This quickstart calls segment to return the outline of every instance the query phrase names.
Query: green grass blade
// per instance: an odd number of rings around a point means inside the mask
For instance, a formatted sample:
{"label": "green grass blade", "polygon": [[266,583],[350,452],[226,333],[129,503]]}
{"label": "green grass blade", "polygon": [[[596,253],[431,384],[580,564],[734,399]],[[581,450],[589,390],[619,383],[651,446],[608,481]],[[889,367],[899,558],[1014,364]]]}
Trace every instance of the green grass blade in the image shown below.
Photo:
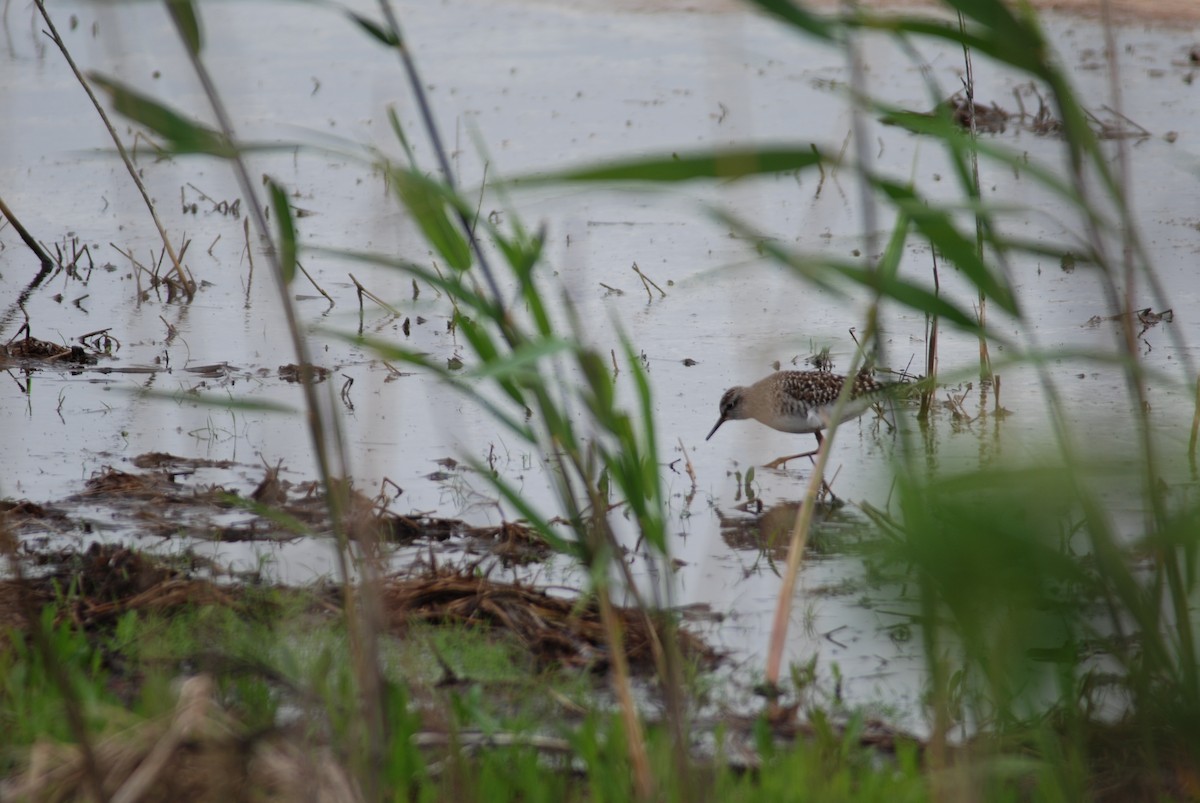
{"label": "green grass blade", "polygon": [[794,148],[737,148],[702,152],[686,156],[678,154],[614,162],[544,175],[519,179],[520,183],[572,181],[603,182],[622,181],[676,182],[698,179],[733,179],[756,175],[796,171],[814,167],[822,162],[823,157],[811,147]]}
{"label": "green grass blade", "polygon": [[285,284],[290,285],[295,277],[297,258],[296,229],[291,209],[285,189],[272,179],[268,179],[269,192],[279,231],[279,264]]}
{"label": "green grass blade", "polygon": [[993,273],[981,259],[973,240],[962,235],[954,224],[950,214],[918,195],[911,187],[877,177],[872,182],[886,194],[899,209],[906,214],[921,233],[944,257],[952,262],[984,293],[1011,314],[1019,316],[1016,298],[1004,280]]}
{"label": "green grass blade", "polygon": [[476,291],[462,281],[460,274],[456,273],[446,277],[413,262],[377,253],[331,248],[320,246],[306,246],[307,251],[328,254],[372,265],[387,267],[403,271],[455,299],[458,304],[473,309],[483,318],[495,318],[498,314],[496,305],[492,301]]}
{"label": "green grass blade", "polygon": [[752,4],[756,5],[763,10],[789,24],[816,37],[832,41],[837,38],[838,28],[827,19],[819,15],[813,14],[807,10],[787,0],[751,0]]}
{"label": "green grass blade", "polygon": [[186,391],[164,391],[149,389],[131,389],[129,392],[145,398],[168,400],[178,403],[194,404],[199,406],[220,408],[246,412],[266,412],[294,414],[298,412],[294,407],[278,402],[194,393]]}
{"label": "green grass blade", "polygon": [[[530,442],[534,442],[534,435],[529,426],[514,417],[478,392],[476,388],[466,382],[444,366],[415,351],[398,346],[390,340],[336,331],[331,331],[332,335],[364,348],[372,350],[382,358],[391,361],[402,362],[419,368],[437,377],[481,407],[498,421],[522,439]],[[518,399],[514,399],[519,404],[523,403]]]}
{"label": "green grass blade", "polygon": [[346,13],[349,18],[373,38],[380,42],[386,46],[394,48],[399,46],[399,40],[392,31],[386,29],[382,26],[367,17],[358,14],[352,11],[347,10]]}
{"label": "green grass blade", "polygon": [[194,6],[191,0],[166,0],[167,9],[188,49],[194,55],[199,55],[202,49],[202,32]]}
{"label": "green grass blade", "polygon": [[475,379],[497,379],[497,380],[538,378],[537,364],[543,359],[575,348],[575,342],[564,338],[548,338],[521,344],[507,355],[503,357],[497,356],[484,362],[478,367],[466,372],[465,377]]}
{"label": "green grass blade", "polygon": [[855,264],[832,262],[825,262],[828,267],[848,279],[869,288],[876,289],[881,296],[923,313],[940,316],[944,320],[955,324],[965,330],[977,334],[982,333],[974,317],[926,288],[895,276],[888,277]]}
{"label": "green grass blade", "polygon": [[147,127],[166,140],[170,149],[178,153],[200,153],[229,159],[236,151],[226,137],[217,131],[190,120],[166,106],[116,80],[110,79],[96,72],[88,73],[89,80],[108,94],[117,112]]}
{"label": "green grass blade", "polygon": [[458,270],[465,270],[471,266],[471,255],[469,245],[457,226],[446,212],[448,191],[432,180],[408,169],[393,168],[390,176],[400,198],[414,218],[429,243],[450,266]]}

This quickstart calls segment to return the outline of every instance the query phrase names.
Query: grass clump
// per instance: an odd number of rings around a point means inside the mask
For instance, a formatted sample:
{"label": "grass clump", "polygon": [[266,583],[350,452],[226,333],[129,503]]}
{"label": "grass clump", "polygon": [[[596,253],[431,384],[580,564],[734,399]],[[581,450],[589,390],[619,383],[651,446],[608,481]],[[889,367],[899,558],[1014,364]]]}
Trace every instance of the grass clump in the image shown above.
{"label": "grass clump", "polygon": [[[1196,650],[1197,506],[1170,504],[1147,396],[1148,374],[1133,333],[1135,285],[1166,304],[1126,196],[1124,158],[1110,158],[1031,12],[1000,0],[949,3],[958,20],[885,15],[861,9],[821,17],[788,2],[758,2],[783,24],[846,52],[855,118],[852,153],[802,144],[656,156],[559,171],[537,182],[678,184],[833,170],[853,171],[862,183],[865,261],[805,253],[731,212],[715,212],[732,233],[805,282],[869,300],[857,365],[883,357],[882,311],[891,306],[929,321],[928,388],[935,386],[937,330],[944,324],[980,342],[980,382],[994,382],[991,345],[1038,373],[1047,402],[1054,456],[1008,469],[988,466],[948,478],[924,470],[911,428],[902,424],[895,507],[871,512],[888,541],[890,579],[909,583],[908,610],[927,659],[931,737],[924,750],[901,744],[887,757],[863,748],[860,720],[835,728],[816,708],[806,741],[780,746],[788,706],[775,699],[753,727],[747,762],[734,759],[731,736],[698,762],[686,685],[685,643],[671,610],[668,526],[650,383],[636,348],[615,328],[606,349],[544,270],[544,233],[527,228],[516,214],[480,219],[455,182],[402,30],[386,2],[379,23],[352,14],[353,21],[402,60],[442,175],[419,163],[395,115],[392,128],[406,162],[364,148],[432,249],[435,264],[329,248],[338,257],[399,271],[444,295],[465,353],[450,365],[387,340],[343,332],[346,339],[384,358],[412,364],[457,390],[532,454],[544,456],[555,498],[543,509],[510,479],[475,462],[499,498],[549,546],[578,564],[587,585],[547,631],[511,626],[517,637],[498,638],[480,626],[521,619],[496,599],[524,594],[511,588],[451,599],[428,619],[469,623],[450,636],[428,624],[407,631],[414,654],[396,656],[397,675],[386,674],[397,594],[383,577],[370,531],[352,522],[338,423],[315,393],[308,344],[289,291],[304,252],[288,190],[270,179],[271,227],[206,66],[198,10],[186,0],[167,6],[212,107],[217,126],[206,126],[101,76],[92,76],[124,114],[155,131],[176,153],[202,153],[231,161],[271,258],[295,351],[341,575],[333,620],[279,598],[280,612],[250,615],[244,604],[215,607],[224,592],[208,584],[212,604],[163,614],[121,613],[108,600],[87,607],[78,625],[60,621],[60,606],[25,624],[41,639],[34,650],[14,635],[14,650],[1,657],[0,720],[23,746],[44,736],[87,741],[51,716],[63,703],[92,731],[104,707],[139,698],[148,727],[124,747],[108,740],[60,762],[59,791],[71,789],[71,772],[103,790],[124,789],[151,760],[153,740],[180,743],[198,732],[230,776],[270,795],[291,791],[279,777],[319,777],[332,795],[429,799],[963,799],[1185,797],[1194,792],[1200,741],[1200,656]],[[1067,248],[1008,236],[999,207],[983,200],[980,163],[1029,177],[1075,218],[1072,251],[1095,272],[1120,329],[1114,346],[1082,357],[1120,372],[1137,449],[1120,476],[1145,521],[1135,533],[1119,525],[1120,504],[1102,491],[1057,392],[1051,365],[1080,356],[1044,350],[1014,288],[1017,257],[1075,262]],[[952,114],[930,78],[934,114],[916,113],[871,96],[857,53],[858,38],[879,35],[951,45],[978,54],[1045,87],[1062,145],[1063,168],[1033,163],[1021,152],[978,139],[971,88]],[[530,672],[515,644],[529,647],[531,631],[560,648],[584,641],[582,665],[604,668],[615,704],[587,707],[567,726],[486,699],[490,689]],[[880,174],[863,116],[877,115],[944,151],[959,197]],[[825,448],[793,527],[766,677],[775,686]],[[912,241],[955,267],[973,297],[953,298],[909,271],[904,258]],[[660,719],[648,721],[632,678],[639,664],[654,667]],[[626,556],[632,543],[656,582],[639,583]],[[1191,389],[1196,373],[1181,342],[1182,387]],[[296,711],[303,738],[274,739]],[[88,628],[114,628],[107,650],[87,638]],[[141,697],[120,690],[121,681],[140,673]],[[618,592],[637,600],[632,614],[616,608]],[[988,322],[987,307],[1004,316],[1004,332]],[[177,692],[171,681],[182,669],[193,675]],[[524,621],[552,619],[548,603]],[[124,593],[106,575],[94,587]]]}
{"label": "grass clump", "polygon": [[[63,614],[95,606],[95,602],[70,592],[42,610],[40,624],[50,629],[50,659],[64,667],[94,736],[91,749],[101,787],[110,796],[140,789],[147,799],[217,799],[233,794],[293,800],[317,790],[335,800],[360,800],[341,748],[354,740],[348,721],[358,710],[353,671],[340,660],[349,642],[343,620],[320,593],[285,588],[228,589],[232,604],[213,604],[211,597],[162,609],[127,610],[84,629]],[[414,620],[383,644],[385,718],[390,733],[379,770],[385,786],[416,800],[627,800],[635,793],[623,718],[597,695],[598,674],[544,666],[518,635],[475,624]],[[901,769],[856,742],[857,733],[827,729],[816,736],[819,750],[804,742],[793,749],[776,747],[768,727],[757,735],[771,750],[752,766],[726,760],[736,740],[709,742],[715,760],[695,766],[696,776],[672,781],[674,729],[661,722],[646,728],[647,755],[665,800],[774,800],[793,783],[838,796],[838,790],[881,787]],[[69,799],[85,794],[87,774],[82,755],[62,721],[63,696],[44,671],[43,658],[22,630],[11,630],[12,649],[1,652],[0,719],[8,732],[0,790],[6,798]],[[712,786],[696,787],[702,775]]]}

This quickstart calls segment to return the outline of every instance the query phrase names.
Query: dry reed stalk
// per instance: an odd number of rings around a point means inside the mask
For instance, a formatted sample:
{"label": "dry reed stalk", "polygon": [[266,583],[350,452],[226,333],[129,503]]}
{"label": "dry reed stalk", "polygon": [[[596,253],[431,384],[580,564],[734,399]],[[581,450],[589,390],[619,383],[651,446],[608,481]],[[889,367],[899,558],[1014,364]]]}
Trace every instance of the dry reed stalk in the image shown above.
{"label": "dry reed stalk", "polygon": [[120,156],[145,203],[170,259],[177,278],[183,291],[190,301],[196,291],[196,283],[190,273],[182,264],[158,216],[154,205],[129,155],[106,114],[89,85],[77,66],[59,35],[44,5],[43,0],[35,0],[35,4],[49,29],[48,34],[63,55],[73,73],[95,108],[115,145]]}

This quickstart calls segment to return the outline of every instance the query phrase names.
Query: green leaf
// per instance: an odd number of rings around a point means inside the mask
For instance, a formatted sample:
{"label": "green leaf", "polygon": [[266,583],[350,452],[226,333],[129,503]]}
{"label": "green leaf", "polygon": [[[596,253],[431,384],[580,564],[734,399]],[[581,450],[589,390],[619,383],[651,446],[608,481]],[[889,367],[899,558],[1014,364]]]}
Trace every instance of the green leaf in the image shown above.
{"label": "green leaf", "polygon": [[307,251],[334,255],[351,260],[360,261],[367,264],[392,268],[406,272],[455,299],[459,305],[470,307],[479,313],[481,317],[494,319],[504,314],[492,300],[463,282],[457,273],[444,276],[417,264],[383,254],[330,248],[314,245],[309,245]]}
{"label": "green leaf", "polygon": [[753,4],[758,6],[765,11],[798,28],[819,38],[830,40],[834,39],[835,27],[824,17],[813,14],[805,9],[785,0],[750,0]]}
{"label": "green leaf", "polygon": [[1081,209],[1085,204],[1076,189],[1053,172],[1035,162],[1029,160],[1027,152],[1010,149],[981,138],[974,140],[947,115],[929,114],[876,104],[887,123],[901,127],[914,133],[932,137],[960,153],[969,154],[972,150],[1018,172],[1030,175],[1045,187],[1067,201],[1073,208]]}
{"label": "green leaf", "polygon": [[272,179],[268,179],[269,188],[272,205],[279,228],[279,265],[285,284],[290,285],[295,276],[297,259],[297,246],[294,220],[286,192],[283,187]]}
{"label": "green leaf", "polygon": [[478,405],[494,418],[528,443],[536,443],[536,438],[531,429],[519,419],[515,418],[478,390],[478,383],[469,382],[444,365],[418,352],[399,346],[387,339],[347,333],[333,330],[331,334],[357,346],[370,349],[383,359],[402,362],[415,366],[437,377]]}
{"label": "green leaf", "polygon": [[904,247],[907,241],[910,225],[910,221],[904,213],[900,212],[893,227],[893,233],[876,266],[876,270],[884,282],[894,279],[898,276],[900,266],[904,253]]}
{"label": "green leaf", "polygon": [[674,182],[698,179],[732,179],[755,175],[795,171],[819,165],[823,157],[812,146],[803,148],[737,148],[720,151],[710,151],[684,156],[675,154],[623,161],[618,161],[521,180],[537,182],[554,181],[633,181]]}
{"label": "green leaf", "polygon": [[870,271],[857,265],[842,264],[827,262],[828,266],[846,278],[878,291],[882,297],[890,299],[920,312],[939,316],[943,319],[952,322],[969,331],[979,333],[980,329],[978,322],[970,315],[924,287],[895,276],[890,277],[877,271]]}
{"label": "green leaf", "polygon": [[555,551],[582,561],[585,557],[585,548],[582,543],[561,538],[550,523],[527,499],[527,494],[515,487],[504,478],[487,470],[487,466],[471,458],[470,462],[478,473],[487,478],[499,494],[505,498],[517,510],[520,515],[546,542]]}
{"label": "green leaf", "polygon": [[528,376],[539,361],[549,356],[573,349],[575,344],[569,340],[561,338],[552,338],[526,343],[518,347],[505,357],[496,356],[479,367],[471,370],[466,376],[478,379],[494,378],[500,380],[506,380]]}
{"label": "green leaf", "polygon": [[162,104],[116,81],[109,79],[98,73],[88,73],[89,80],[110,95],[115,111],[145,126],[163,138],[171,149],[178,153],[202,153],[229,159],[235,155],[235,149],[224,135],[213,129],[192,121]]}
{"label": "green leaf", "polygon": [[1000,62],[1041,77],[1046,76],[1047,68],[1039,48],[1026,47],[1023,40],[1009,39],[997,32],[976,26],[969,27],[966,31],[961,31],[956,23],[951,24],[927,17],[911,17],[859,13],[841,19],[845,24],[862,29],[901,35],[925,36],[940,39],[958,45],[964,45],[973,51],[987,55]]}
{"label": "green leaf", "polygon": [[167,9],[182,39],[192,55],[199,55],[202,48],[202,35],[198,18],[192,0],[166,0]]}
{"label": "green leaf", "polygon": [[414,218],[428,242],[449,265],[458,270],[465,270],[471,266],[471,255],[469,246],[456,224],[447,213],[448,192],[432,180],[413,171],[402,169],[392,169],[392,180],[400,198]]}
{"label": "green leaf", "polygon": [[974,240],[964,237],[957,229],[949,213],[919,197],[911,187],[880,178],[874,178],[872,183],[886,194],[899,209],[910,218],[915,226],[934,247],[947,259],[954,263],[977,287],[1002,308],[1014,315],[1019,315],[1016,299],[1007,284],[990,271],[979,255]]}
{"label": "green leaf", "polygon": [[744,222],[723,210],[714,208],[709,211],[716,219],[731,227],[741,237],[752,241],[758,252],[792,268],[803,277],[820,288],[837,296],[844,296],[844,292],[832,281],[832,271],[824,260],[805,257],[790,251],[778,243],[773,241],[754,231]]}
{"label": "green leaf", "polygon": [[398,38],[392,31],[385,29],[377,23],[370,19],[351,11],[347,11],[347,15],[366,32],[383,44],[389,47],[397,47],[401,44]]}
{"label": "green leaf", "polygon": [[403,126],[396,112],[394,105],[389,105],[387,109],[388,120],[391,127],[407,157],[410,166],[416,170],[416,158],[409,141],[404,131]]}
{"label": "green leaf", "polygon": [[[457,312],[454,317],[454,322],[459,331],[463,333],[482,364],[486,366],[500,362],[500,353],[490,333],[485,327],[477,325],[470,317]],[[514,382],[513,376],[497,376],[497,381],[506,394],[515,402],[524,407],[525,401],[522,393]]]}
{"label": "green leaf", "polygon": [[142,397],[167,400],[203,406],[248,412],[272,412],[293,414],[297,412],[296,408],[278,402],[202,394],[183,391],[162,391],[150,389],[135,389],[128,391]]}

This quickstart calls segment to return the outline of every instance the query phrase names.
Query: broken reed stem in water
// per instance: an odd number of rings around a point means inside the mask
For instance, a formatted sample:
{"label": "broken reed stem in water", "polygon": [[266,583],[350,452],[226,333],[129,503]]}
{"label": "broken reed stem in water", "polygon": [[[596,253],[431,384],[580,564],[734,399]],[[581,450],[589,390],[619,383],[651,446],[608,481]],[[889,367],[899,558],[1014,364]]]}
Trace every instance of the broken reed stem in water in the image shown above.
{"label": "broken reed stem in water", "polygon": [[[965,67],[964,84],[967,102],[967,116],[971,141],[975,143],[978,137],[974,89],[973,64],[970,48],[964,39],[962,43]],[[978,304],[980,377],[981,381],[989,381],[992,375],[988,345],[986,335],[986,295],[981,288],[978,295]],[[973,147],[970,151],[972,184],[969,190],[973,200],[978,203],[981,199],[978,159],[977,151]],[[984,259],[984,223],[983,218],[977,207],[975,215],[976,247],[980,261]],[[960,10],[958,16],[959,32],[966,36],[965,18]]]}
{"label": "broken reed stem in water", "polygon": [[0,200],[0,215],[7,219],[17,232],[20,237],[39,259],[41,263],[43,273],[47,273],[55,264],[54,260],[50,257],[28,230],[27,231],[1,197]]}
{"label": "broken reed stem in water", "polygon": [[[921,394],[918,420],[927,421],[931,410],[937,383],[939,319],[937,314],[927,316],[927,346],[925,378],[928,384]],[[935,298],[940,296],[940,278],[938,268],[936,249],[931,249],[932,261],[932,269]]]}

